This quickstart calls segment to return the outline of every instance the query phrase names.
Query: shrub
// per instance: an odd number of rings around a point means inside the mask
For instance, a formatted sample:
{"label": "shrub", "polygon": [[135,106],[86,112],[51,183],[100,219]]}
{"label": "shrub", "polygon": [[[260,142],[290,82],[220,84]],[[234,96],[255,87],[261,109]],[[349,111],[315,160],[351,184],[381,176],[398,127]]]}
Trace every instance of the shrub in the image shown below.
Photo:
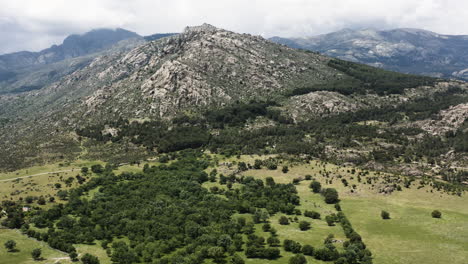
{"label": "shrub", "polygon": [[389,212],[383,210],[382,209],[381,214],[382,219],[386,220],[384,219],[390,219],[390,216]]}
{"label": "shrub", "polygon": [[320,219],[321,217],[320,213],[319,213],[315,211],[305,211],[304,214],[304,216],[309,217],[313,219]]}
{"label": "shrub", "polygon": [[309,256],[313,256],[314,252],[314,248],[310,245],[304,245],[302,249],[303,254]]}
{"label": "shrub", "polygon": [[442,214],[440,211],[436,210],[434,210],[431,214],[433,218],[441,218]]}
{"label": "shrub", "polygon": [[321,190],[321,186],[320,182],[314,181],[310,184],[309,188],[310,187],[314,193],[319,193]]}
{"label": "shrub", "polygon": [[4,245],[6,249],[10,252],[14,251],[14,250],[16,246],[16,242],[13,240],[9,240],[5,242]]}
{"label": "shrub", "polygon": [[302,247],[300,243],[295,241],[286,239],[283,243],[283,247],[285,251],[296,253],[301,253],[301,251]]}
{"label": "shrub", "polygon": [[279,220],[279,224],[282,225],[288,225],[289,223],[289,219],[285,216],[281,216]]}
{"label": "shrub", "polygon": [[35,248],[37,249],[34,249],[31,253],[32,258],[37,261],[37,260],[41,260],[41,256],[42,252],[40,248]]}
{"label": "shrub", "polygon": [[99,259],[95,256],[92,255],[88,253],[86,253],[86,255],[85,253],[81,259],[82,263],[85,264],[98,264],[100,263]]}
{"label": "shrub", "polygon": [[289,263],[290,264],[306,264],[307,262],[307,261],[304,255],[300,254],[298,255],[296,255],[290,258]]}
{"label": "shrub", "polygon": [[304,231],[309,230],[311,225],[310,222],[305,221],[301,221],[299,224],[299,227],[301,231]]}

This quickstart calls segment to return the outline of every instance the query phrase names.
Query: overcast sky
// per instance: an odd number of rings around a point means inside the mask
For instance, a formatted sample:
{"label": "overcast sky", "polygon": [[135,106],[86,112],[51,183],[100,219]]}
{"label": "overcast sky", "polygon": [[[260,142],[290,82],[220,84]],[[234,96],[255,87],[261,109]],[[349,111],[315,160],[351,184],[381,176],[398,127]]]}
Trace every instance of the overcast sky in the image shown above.
{"label": "overcast sky", "polygon": [[143,35],[168,32],[181,32],[186,25],[197,25],[206,22],[219,27],[239,32],[256,34],[268,37],[276,35],[288,37],[295,36],[309,36],[339,30],[343,28],[367,28],[386,29],[403,27],[420,28],[446,34],[468,34],[468,1],[464,0],[310,0],[168,0],[164,1],[154,0],[0,0],[0,54],[21,50],[40,50],[54,44],[60,44],[67,35],[74,33],[82,33],[94,28],[119,27],[131,30]]}

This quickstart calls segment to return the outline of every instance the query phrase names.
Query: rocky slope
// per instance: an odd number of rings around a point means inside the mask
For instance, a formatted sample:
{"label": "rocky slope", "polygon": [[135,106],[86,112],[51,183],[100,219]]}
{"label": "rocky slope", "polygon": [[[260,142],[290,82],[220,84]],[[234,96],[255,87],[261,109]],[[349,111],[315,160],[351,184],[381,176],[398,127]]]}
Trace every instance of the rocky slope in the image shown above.
{"label": "rocky slope", "polygon": [[460,36],[444,35],[423,30],[415,29],[375,30],[370,29],[362,30],[354,30],[347,29],[319,36],[289,39],[278,37],[271,38],[271,40],[292,47],[318,51],[330,56],[352,61],[359,62],[386,69],[407,73],[421,74],[447,78],[455,78],[468,80],[468,36]]}
{"label": "rocky slope", "polygon": [[[89,63],[41,89],[17,94],[0,95],[0,141],[3,147],[0,151],[0,167],[7,167],[14,163],[20,166],[52,160],[77,157],[83,151],[90,155],[96,152],[119,153],[123,156],[133,156],[127,153],[145,153],[139,147],[124,140],[118,144],[97,144],[82,140],[75,132],[79,129],[105,126],[104,133],[118,136],[118,128],[106,126],[109,122],[120,120],[169,120],[182,114],[189,117],[202,118],[207,111],[219,111],[238,102],[247,103],[253,101],[272,101],[282,117],[270,118],[263,114],[264,125],[258,126],[250,121],[249,129],[304,122],[336,115],[364,111],[367,119],[374,118],[373,112],[391,112],[397,117],[406,115],[405,111],[413,114],[413,108],[421,108],[417,101],[434,97],[434,102],[447,95],[452,96],[438,108],[430,109],[438,112],[442,119],[454,111],[459,117],[453,124],[452,131],[464,124],[466,109],[462,104],[466,102],[467,84],[460,82],[443,82],[433,79],[386,72],[362,65],[348,65],[317,53],[294,49],[268,41],[258,36],[234,33],[205,24],[197,27],[188,27],[183,33],[149,42],[143,42],[126,46],[90,59]],[[409,124],[404,118],[395,122],[402,127],[421,127],[426,130],[428,120]],[[366,81],[369,72],[386,79],[379,84],[378,80]],[[362,153],[367,156],[370,150],[366,143],[362,143]],[[415,84],[403,87],[398,81]],[[348,84],[353,86],[353,91],[345,92]],[[295,94],[291,92],[305,89],[306,92]],[[450,106],[455,107],[447,112],[442,112]],[[405,82],[409,79],[421,80],[414,82]],[[304,140],[295,138],[297,144]],[[391,129],[391,123],[383,129]],[[336,84],[340,89],[333,90]],[[211,131],[214,135],[220,131]],[[404,104],[409,104],[409,111]]]}

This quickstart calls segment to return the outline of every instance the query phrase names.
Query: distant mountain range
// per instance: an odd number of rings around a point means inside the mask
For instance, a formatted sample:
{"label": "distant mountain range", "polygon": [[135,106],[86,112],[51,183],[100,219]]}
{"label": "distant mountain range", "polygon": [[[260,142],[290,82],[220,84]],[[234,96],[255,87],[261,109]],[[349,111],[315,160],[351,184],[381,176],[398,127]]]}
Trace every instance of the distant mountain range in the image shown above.
{"label": "distant mountain range", "polygon": [[155,34],[147,37],[143,37],[133,32],[123,29],[96,29],[81,35],[74,34],[69,36],[59,45],[54,45],[48,48],[38,52],[21,51],[9,54],[0,55],[0,94],[17,93],[40,89],[68,74],[73,72],[86,66],[96,57],[105,53],[111,53],[130,49],[138,45],[147,42],[172,35],[175,33],[161,34]]}
{"label": "distant mountain range", "polygon": [[320,52],[330,56],[346,60],[363,63],[373,66],[400,72],[426,75],[430,76],[468,80],[468,36],[444,35],[428,31],[415,29],[372,30],[374,29],[357,30],[345,29],[335,32],[318,36],[299,38],[290,38],[272,37],[272,41],[292,47]]}
{"label": "distant mountain range", "polygon": [[[67,39],[66,44],[54,48],[51,57],[57,58],[27,67],[8,68],[16,75],[14,80],[2,81],[0,100],[0,168],[14,169],[40,163],[81,157],[89,160],[110,158],[117,162],[125,162],[158,151],[180,150],[189,147],[206,145],[208,138],[213,149],[226,149],[251,153],[253,147],[262,149],[263,153],[272,153],[312,151],[329,149],[330,158],[351,161],[367,162],[370,151],[394,152],[396,144],[400,153],[412,153],[420,148],[413,146],[406,150],[410,135],[443,136],[450,132],[451,138],[440,142],[447,151],[455,144],[463,147],[465,136],[464,124],[467,117],[468,83],[392,72],[360,64],[336,59],[314,52],[295,49],[269,41],[261,37],[231,32],[206,24],[200,26],[188,27],[181,34],[158,34],[144,38],[130,32],[108,31],[104,34],[91,33],[95,38],[83,35]],[[380,137],[393,140],[377,145],[369,143],[361,135]],[[135,126],[144,120],[157,122],[148,127],[132,128],[126,126],[135,120]],[[251,142],[242,151],[243,141],[236,142],[242,135]],[[36,58],[48,53],[43,51],[30,56]],[[450,160],[462,160],[456,152]],[[138,130],[146,135],[129,134]],[[351,152],[342,146],[354,147]],[[401,138],[402,130],[409,135]],[[112,138],[114,145],[105,144]],[[285,142],[296,145],[286,147]],[[385,129],[386,135],[379,136]]]}

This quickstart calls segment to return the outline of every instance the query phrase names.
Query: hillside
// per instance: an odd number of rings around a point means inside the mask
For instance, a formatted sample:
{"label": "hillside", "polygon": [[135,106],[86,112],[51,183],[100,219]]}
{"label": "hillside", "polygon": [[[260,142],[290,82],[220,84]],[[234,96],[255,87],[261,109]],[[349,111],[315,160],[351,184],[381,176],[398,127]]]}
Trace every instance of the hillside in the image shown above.
{"label": "hillside", "polygon": [[394,71],[446,78],[452,78],[468,80],[468,54],[466,48],[468,44],[468,36],[445,35],[423,30],[412,29],[375,30],[371,29],[359,30],[344,29],[339,31],[317,36],[298,38],[288,38],[274,37],[270,40],[296,48],[298,48],[321,52],[329,56],[351,61],[358,62]]}
{"label": "hillside", "polygon": [[[65,158],[75,158],[84,153],[101,157],[112,148],[116,155],[129,160],[156,152],[176,150],[196,146],[208,147],[215,151],[254,153],[259,151],[300,153],[318,155],[343,162],[369,163],[369,152],[378,163],[384,163],[396,169],[415,169],[400,166],[398,160],[433,162],[439,160],[446,165],[459,167],[466,163],[466,108],[467,84],[459,82],[446,82],[432,78],[394,73],[362,65],[331,59],[320,54],[287,48],[259,37],[226,31],[206,24],[198,27],[189,27],[181,34],[142,44],[130,51],[122,51],[97,57],[88,65],[74,72],[45,88],[17,95],[0,96],[0,113],[2,134],[1,138],[6,147],[1,150],[2,167],[12,167]],[[241,150],[234,140],[233,133],[238,133],[237,138],[254,138],[254,133],[266,133],[270,137],[269,141],[252,143]],[[135,130],[144,129],[148,124],[130,122],[135,120],[156,122],[147,142]],[[425,150],[429,141],[440,141],[441,149],[429,156]],[[454,114],[450,125],[437,121],[447,110]],[[178,142],[187,135],[200,136],[195,142]],[[297,150],[298,142],[307,142],[308,148]],[[340,134],[343,129],[349,130],[347,137],[343,139]],[[98,145],[92,144],[83,138],[101,141]],[[111,139],[115,144],[98,146]],[[122,150],[135,152],[131,155],[124,154]],[[196,131],[201,128],[207,128],[200,134]],[[450,138],[446,138],[446,132],[452,133]]]}
{"label": "hillside", "polygon": [[1,245],[12,239],[18,243],[11,249],[0,251],[0,262],[31,263],[31,250],[41,248],[43,256],[34,263],[99,263],[151,263],[156,264],[179,263],[264,263],[360,264],[438,263],[445,261],[462,264],[468,255],[466,228],[468,213],[466,209],[468,173],[468,83],[394,72],[281,45],[253,35],[235,33],[205,24],[186,29],[178,35],[155,35],[151,41],[122,40],[110,49],[90,55],[86,63],[39,89],[0,95],[0,205]]}

